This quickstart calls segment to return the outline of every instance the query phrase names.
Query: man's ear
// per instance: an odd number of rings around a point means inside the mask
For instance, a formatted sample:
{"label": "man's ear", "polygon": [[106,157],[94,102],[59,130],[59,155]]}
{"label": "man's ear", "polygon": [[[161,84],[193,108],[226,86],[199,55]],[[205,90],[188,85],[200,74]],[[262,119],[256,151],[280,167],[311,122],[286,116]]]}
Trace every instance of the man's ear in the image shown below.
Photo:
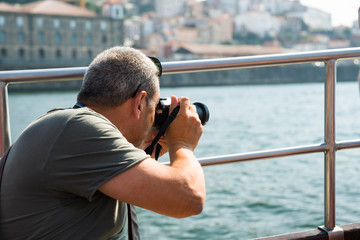
{"label": "man's ear", "polygon": [[146,105],[146,98],[147,94],[146,91],[142,91],[138,93],[135,98],[134,112],[137,119],[138,120],[140,119],[141,115],[142,114],[144,109]]}

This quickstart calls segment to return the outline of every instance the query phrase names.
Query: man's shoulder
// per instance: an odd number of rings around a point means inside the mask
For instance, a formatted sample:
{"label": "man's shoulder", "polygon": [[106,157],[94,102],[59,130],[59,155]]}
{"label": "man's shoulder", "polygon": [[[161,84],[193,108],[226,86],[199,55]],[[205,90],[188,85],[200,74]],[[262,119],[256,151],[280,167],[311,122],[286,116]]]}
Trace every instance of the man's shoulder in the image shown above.
{"label": "man's shoulder", "polygon": [[103,127],[114,129],[113,124],[100,114],[92,110],[87,108],[80,109],[76,109],[68,108],[70,109],[57,108],[49,111],[45,114],[41,116],[34,121],[26,128],[26,132],[38,133],[42,132],[44,134],[49,131],[53,131],[55,130],[58,132],[66,131],[66,129],[76,132],[80,130],[84,131],[92,129],[105,128]]}
{"label": "man's shoulder", "polygon": [[99,121],[108,121],[105,117],[98,113],[88,108],[80,108],[76,109],[70,108],[57,108],[49,111],[38,119],[39,120],[45,119],[48,120],[48,119],[55,120],[57,119],[61,121],[67,121],[65,120],[72,121],[89,121],[97,119]]}
{"label": "man's shoulder", "polygon": [[71,134],[75,134],[74,133],[86,136],[91,135],[99,135],[108,134],[115,135],[119,138],[121,134],[118,130],[107,118],[93,110],[88,108],[78,108],[76,109],[55,109],[48,112],[45,117],[49,118],[47,122],[50,124],[59,126],[65,134],[67,132]]}

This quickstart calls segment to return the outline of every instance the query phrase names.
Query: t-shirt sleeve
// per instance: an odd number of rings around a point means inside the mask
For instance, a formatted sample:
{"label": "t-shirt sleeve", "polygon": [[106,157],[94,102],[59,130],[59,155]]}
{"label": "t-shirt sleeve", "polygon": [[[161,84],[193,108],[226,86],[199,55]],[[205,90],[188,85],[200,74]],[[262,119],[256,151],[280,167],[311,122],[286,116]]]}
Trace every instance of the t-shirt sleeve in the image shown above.
{"label": "t-shirt sleeve", "polygon": [[100,115],[92,114],[82,111],[68,121],[49,153],[48,161],[46,164],[46,173],[48,181],[48,187],[56,192],[68,192],[85,198],[90,201],[99,187],[105,182],[143,160],[149,157],[144,151],[135,147],[125,139],[117,128]]}

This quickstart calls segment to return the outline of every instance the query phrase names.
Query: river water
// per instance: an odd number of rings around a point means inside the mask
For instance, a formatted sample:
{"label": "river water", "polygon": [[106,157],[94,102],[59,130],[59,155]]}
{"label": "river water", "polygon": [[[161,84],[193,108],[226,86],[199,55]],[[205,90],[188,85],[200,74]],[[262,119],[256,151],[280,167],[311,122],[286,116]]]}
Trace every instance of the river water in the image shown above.
{"label": "river water", "polygon": [[[206,204],[202,214],[184,219],[175,219],[159,215],[142,209],[137,209],[142,238],[146,240],[159,239],[246,239],[312,229],[324,224],[324,157],[322,153],[312,154],[240,163],[204,167],[206,180],[207,196]],[[167,88],[161,90],[161,96],[188,96],[193,102],[197,101],[205,103],[210,111],[210,118],[196,152],[198,158],[212,156],[322,143],[324,138],[324,85],[320,83],[308,83],[304,84],[233,86]],[[358,184],[360,180],[360,149],[338,151],[336,158],[336,194],[336,224],[340,225],[360,221],[360,189]],[[11,121],[12,141],[16,139],[26,125],[49,109],[56,107],[70,107],[75,103],[76,91],[62,92],[15,93],[9,92],[9,105]],[[357,82],[337,83],[336,90],[336,132],[337,140],[360,139],[360,97]],[[169,161],[166,157],[159,161]]]}

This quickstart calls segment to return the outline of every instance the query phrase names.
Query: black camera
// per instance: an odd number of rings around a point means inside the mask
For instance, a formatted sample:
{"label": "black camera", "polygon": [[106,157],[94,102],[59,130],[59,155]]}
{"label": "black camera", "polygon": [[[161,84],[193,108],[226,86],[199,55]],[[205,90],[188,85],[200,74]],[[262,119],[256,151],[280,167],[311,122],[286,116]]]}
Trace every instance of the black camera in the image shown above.
{"label": "black camera", "polygon": [[[160,98],[160,100],[158,104],[157,105],[155,113],[154,129],[155,129],[159,130],[169,116],[169,112],[170,108],[171,100],[170,98]],[[208,122],[209,118],[209,111],[206,105],[202,103],[196,102],[192,104],[195,105],[197,114],[199,115],[199,119],[201,120],[202,125],[204,125]]]}

